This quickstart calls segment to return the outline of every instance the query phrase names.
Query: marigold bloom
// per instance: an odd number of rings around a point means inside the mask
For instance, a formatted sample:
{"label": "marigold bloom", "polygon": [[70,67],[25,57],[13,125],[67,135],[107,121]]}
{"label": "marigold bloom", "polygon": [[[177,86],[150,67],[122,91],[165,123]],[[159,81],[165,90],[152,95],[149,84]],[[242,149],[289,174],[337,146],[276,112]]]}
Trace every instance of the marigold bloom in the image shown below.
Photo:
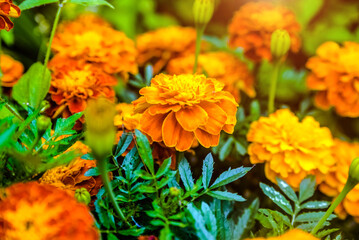
{"label": "marigold bloom", "polygon": [[319,238],[317,238],[310,234],[302,230],[298,229],[293,229],[280,236],[275,237],[263,238],[254,238],[248,239],[250,238],[244,239],[247,240],[287,240],[319,240]]}
{"label": "marigold bloom", "polygon": [[[57,109],[63,110],[63,116],[65,117],[78,112],[84,111],[86,108],[88,100],[92,99],[96,99],[100,97],[104,97],[114,102],[115,95],[115,91],[111,88],[117,84],[117,80],[112,76],[105,73],[89,64],[79,62],[74,60],[63,58],[55,58],[50,61],[49,66],[53,72],[52,75],[51,86],[49,92],[53,101],[58,105]],[[55,116],[59,114],[56,112]]]}
{"label": "marigold bloom", "polygon": [[7,240],[35,239],[44,240],[52,239],[56,240],[85,239],[93,240],[100,239],[99,233],[94,226],[94,220],[86,206],[77,202],[73,197],[51,185],[42,185],[36,182],[30,182],[15,184],[6,189],[6,198],[0,202],[0,238]]}
{"label": "marigold bloom", "polygon": [[[326,177],[324,181],[320,184],[319,188],[321,192],[331,197],[336,197],[342,190],[347,180],[348,176],[349,167],[354,158],[359,157],[359,143],[357,142],[351,143],[337,139],[335,139],[335,144],[332,148],[332,154],[336,162],[335,168],[332,168],[330,172]],[[350,191],[346,197],[335,210],[339,217],[343,219],[346,218],[347,214],[352,215],[359,223],[359,184],[354,189]]]}
{"label": "marigold bloom", "polygon": [[98,67],[107,73],[111,74],[116,73],[120,74],[123,79],[128,79],[128,73],[137,74],[138,70],[136,60],[137,51],[133,40],[129,39],[124,33],[114,30],[103,20],[93,15],[82,15],[79,18],[72,22],[65,23],[59,26],[59,30],[55,36],[51,47],[56,54],[63,57],[64,56],[80,61],[84,61]]}
{"label": "marigold bloom", "polygon": [[158,73],[165,67],[169,60],[180,56],[184,56],[190,53],[195,53],[196,30],[194,28],[186,27],[174,26],[163,28],[142,34],[137,37],[137,43],[138,56],[137,61],[139,66],[143,66],[148,63],[152,64],[155,75]]}
{"label": "marigold bloom", "polygon": [[[256,94],[253,86],[254,82],[254,78],[248,68],[247,65],[231,54],[224,52],[213,52],[211,53],[206,53],[199,55],[198,62],[197,73],[206,73],[208,77],[214,78],[219,81],[224,83],[225,85],[223,90],[228,91],[234,96],[237,102],[240,102],[240,97],[239,90],[244,91],[249,97],[255,97]],[[168,74],[183,74],[192,73],[194,62],[194,54],[174,59],[168,63],[166,70]]]}
{"label": "marigold bloom", "polygon": [[272,3],[268,2],[249,2],[242,6],[236,13],[229,26],[229,36],[230,34],[229,45],[232,47],[242,47],[246,56],[257,63],[263,59],[271,60],[272,57],[270,49],[271,41],[271,34],[278,29],[284,29],[290,34],[291,44],[290,50],[293,52],[298,52],[301,44],[299,36],[300,26],[293,12],[282,6],[276,6]]}
{"label": "marigold bloom", "polygon": [[140,122],[139,129],[148,135],[152,141],[158,142],[162,142],[168,147],[174,147],[179,151],[187,151],[196,139],[204,147],[209,147],[218,145],[221,129],[228,133],[232,133],[236,122],[235,114],[238,106],[233,96],[228,91],[222,91],[224,84],[212,78],[207,78],[203,75],[199,75],[185,74],[172,76],[164,74],[160,74],[153,78],[149,87],[142,88],[139,94],[144,95],[134,102],[136,108],[135,112],[143,112]]}
{"label": "marigold bloom", "polygon": [[0,30],[4,29],[8,31],[12,29],[14,25],[12,21],[8,18],[10,17],[14,17],[16,18],[20,16],[21,12],[20,8],[14,4],[12,0],[0,0]]}
{"label": "marigold bloom", "polygon": [[140,122],[141,114],[137,113],[134,112],[134,105],[132,104],[124,103],[120,103],[116,105],[116,109],[117,113],[114,119],[114,125],[119,129],[125,128],[127,130],[132,131],[138,128]]}
{"label": "marigold bloom", "polygon": [[319,47],[316,52],[318,56],[311,57],[305,66],[310,69],[311,73],[307,79],[307,84],[310,89],[318,91],[315,98],[315,103],[319,108],[327,109],[332,106],[334,106],[337,113],[340,115],[348,117],[359,117],[359,70],[359,63],[357,59],[359,58],[359,44],[352,42],[345,42],[343,47],[340,47],[337,43],[331,42],[326,42]]}
{"label": "marigold bloom", "polygon": [[250,160],[253,164],[258,163],[265,163],[265,173],[267,178],[276,183],[276,177],[283,179],[294,188],[298,188],[300,183],[306,176],[311,174],[316,176],[317,183],[322,182],[326,174],[334,167],[335,161],[331,154],[331,148],[334,143],[330,130],[325,127],[320,127],[319,123],[311,116],[305,117],[302,122],[288,109],[281,109],[267,117],[261,117],[259,120],[252,123],[247,136],[247,140],[251,143],[248,149]]}
{"label": "marigold bloom", "polygon": [[21,62],[15,60],[11,57],[7,55],[3,54],[2,53],[0,63],[1,61],[1,70],[3,74],[0,84],[4,87],[13,87],[21,77],[23,73],[24,69],[24,68]]}

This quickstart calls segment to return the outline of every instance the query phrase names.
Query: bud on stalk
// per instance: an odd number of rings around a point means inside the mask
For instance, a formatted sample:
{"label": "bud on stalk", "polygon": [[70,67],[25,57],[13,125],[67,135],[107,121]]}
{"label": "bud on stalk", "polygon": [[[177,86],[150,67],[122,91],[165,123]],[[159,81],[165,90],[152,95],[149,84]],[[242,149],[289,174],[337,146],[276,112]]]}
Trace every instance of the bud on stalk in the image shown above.
{"label": "bud on stalk", "polygon": [[278,29],[272,33],[271,38],[271,51],[272,57],[274,61],[277,60],[281,59],[282,57],[286,55],[290,48],[291,44],[290,36],[289,35],[287,31],[282,29]]}
{"label": "bud on stalk", "polygon": [[86,205],[88,205],[91,201],[91,196],[89,192],[88,192],[86,188],[79,188],[81,189],[76,189],[75,193],[75,197],[77,201]]}
{"label": "bud on stalk", "polygon": [[204,26],[209,22],[212,17],[214,10],[214,1],[216,0],[195,0],[193,5],[193,9],[194,21],[197,27],[198,26]]}

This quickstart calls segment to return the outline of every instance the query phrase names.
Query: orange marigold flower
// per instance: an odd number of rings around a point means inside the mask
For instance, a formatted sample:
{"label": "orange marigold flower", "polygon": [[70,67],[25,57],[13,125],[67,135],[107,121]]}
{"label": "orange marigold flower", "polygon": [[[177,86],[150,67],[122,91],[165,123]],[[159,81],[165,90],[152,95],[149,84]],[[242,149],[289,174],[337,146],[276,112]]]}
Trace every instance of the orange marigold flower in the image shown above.
{"label": "orange marigold flower", "polygon": [[138,56],[137,61],[139,66],[143,66],[148,63],[152,64],[155,75],[158,73],[165,67],[169,60],[180,56],[184,56],[190,53],[195,53],[196,30],[194,28],[186,27],[174,26],[163,28],[142,34],[137,37],[137,44]]}
{"label": "orange marigold flower", "polygon": [[123,79],[128,79],[128,73],[137,74],[138,70],[136,60],[137,51],[135,47],[134,41],[130,39],[122,32],[117,31],[111,28],[108,23],[96,16],[92,15],[83,15],[74,21],[62,24],[59,28],[59,30],[55,36],[51,47],[56,54],[60,56],[65,56],[80,61],[84,61],[100,68],[110,74],[116,73],[120,74]]}
{"label": "orange marigold flower", "polygon": [[0,0],[0,30],[2,30],[4,29],[8,31],[12,29],[14,25],[12,21],[8,18],[10,17],[14,17],[16,18],[20,16],[21,12],[20,8],[14,4],[12,0]]}
{"label": "orange marigold flower", "polygon": [[286,240],[290,239],[291,240],[319,240],[319,238],[317,238],[310,234],[299,229],[293,229],[280,236],[275,237],[263,238],[254,238],[248,239],[250,238],[244,239],[247,240]]}
{"label": "orange marigold flower", "polygon": [[311,174],[316,176],[317,183],[322,182],[326,174],[334,167],[335,161],[331,154],[331,148],[334,143],[330,130],[325,127],[320,127],[319,123],[311,116],[305,117],[302,122],[288,109],[281,109],[267,117],[263,117],[251,124],[247,137],[248,142],[252,142],[249,146],[248,151],[251,163],[265,163],[265,173],[267,178],[276,183],[276,177],[283,179],[294,188],[298,188],[300,183],[306,176]]}
{"label": "orange marigold flower", "polygon": [[271,50],[270,52],[271,34],[278,29],[284,29],[289,33],[291,41],[291,46],[290,50],[293,52],[298,52],[301,44],[299,36],[300,26],[293,12],[282,6],[277,6],[269,2],[249,2],[241,7],[236,13],[232,21],[229,26],[229,36],[230,34],[229,45],[232,47],[242,47],[246,56],[257,63],[263,59],[271,60]]}
{"label": "orange marigold flower", "polygon": [[140,122],[140,130],[149,135],[152,141],[158,142],[162,142],[168,147],[174,147],[179,151],[187,151],[196,139],[204,147],[209,147],[218,145],[221,129],[228,133],[232,133],[236,122],[235,114],[238,106],[233,96],[228,91],[222,91],[224,84],[212,78],[207,78],[203,75],[181,74],[183,75],[172,75],[160,74],[153,78],[149,87],[142,88],[139,94],[144,95],[134,102],[136,108],[135,112],[143,112]]}
{"label": "orange marigold flower", "polygon": [[78,202],[64,191],[60,190],[53,186],[49,185],[42,185],[36,182],[30,182],[15,184],[6,189],[6,198],[0,202],[0,239],[10,240],[33,239],[45,240],[52,239],[56,240],[83,239],[95,240],[100,239],[99,233],[94,226],[94,219],[86,206]]}
{"label": "orange marigold flower", "polygon": [[117,114],[114,119],[114,124],[117,128],[122,129],[123,127],[127,130],[132,131],[138,128],[140,122],[141,114],[137,113],[134,112],[134,105],[132,104],[124,103],[120,103],[116,105]]}
{"label": "orange marigold flower", "polygon": [[13,87],[17,82],[23,74],[24,68],[21,62],[15,60],[11,57],[7,55],[2,54],[0,62],[1,62],[1,70],[3,74],[2,78],[0,79],[1,83],[0,81],[1,86],[6,87]]}
{"label": "orange marigold flower", "polygon": [[[239,90],[243,90],[247,95],[254,98],[256,94],[253,86],[254,82],[254,78],[248,68],[247,65],[231,54],[224,52],[213,52],[211,53],[206,53],[199,55],[197,73],[201,73],[205,72],[208,77],[214,78],[219,81],[224,83],[225,85],[223,90],[228,91],[234,96],[237,102],[240,102],[240,97]],[[166,71],[170,74],[185,74],[192,73],[193,69],[194,61],[194,55],[190,55],[182,57],[173,59],[168,64]]]}
{"label": "orange marigold flower", "polygon": [[[330,174],[328,174],[323,182],[319,186],[320,191],[327,195],[331,197],[336,197],[342,190],[346,182],[348,175],[349,167],[353,159],[359,156],[359,143],[357,142],[351,143],[337,139],[334,139],[335,144],[332,148],[332,154],[336,162],[336,167],[331,169]],[[354,189],[350,191],[346,197],[335,210],[339,217],[343,219],[346,218],[347,214],[352,215],[359,223],[359,184]]]}
{"label": "orange marigold flower", "polygon": [[104,97],[114,102],[115,95],[115,91],[111,88],[117,84],[117,80],[112,76],[105,73],[89,64],[79,62],[74,60],[63,58],[55,58],[50,61],[49,66],[53,72],[52,75],[51,86],[49,91],[52,99],[56,104],[58,106],[54,117],[64,110],[63,115],[65,117],[78,112],[84,111],[86,108],[88,100]]}
{"label": "orange marigold flower", "polygon": [[158,240],[158,238],[156,236],[152,235],[142,235],[138,237],[138,240]]}
{"label": "orange marigold flower", "polygon": [[327,109],[332,106],[334,106],[337,113],[340,115],[348,117],[359,117],[359,63],[357,59],[359,58],[359,44],[352,42],[345,42],[343,47],[340,47],[337,43],[331,42],[326,42],[319,47],[316,52],[317,56],[311,57],[305,66],[310,69],[311,73],[307,79],[307,84],[310,89],[318,91],[315,98],[315,103],[319,108]]}

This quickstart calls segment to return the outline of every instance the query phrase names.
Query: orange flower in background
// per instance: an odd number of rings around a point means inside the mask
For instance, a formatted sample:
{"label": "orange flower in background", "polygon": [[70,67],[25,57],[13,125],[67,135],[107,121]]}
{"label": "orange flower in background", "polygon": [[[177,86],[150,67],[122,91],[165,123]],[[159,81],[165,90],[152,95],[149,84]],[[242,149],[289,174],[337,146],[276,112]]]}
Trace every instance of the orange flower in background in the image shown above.
{"label": "orange flower in background", "polygon": [[242,47],[244,50],[245,56],[254,61],[259,62],[263,59],[271,60],[270,44],[271,42],[271,34],[278,29],[283,29],[287,31],[290,36],[291,42],[291,46],[290,50],[293,52],[298,52],[300,48],[301,42],[299,36],[300,26],[293,12],[282,6],[277,6],[269,2],[249,2],[242,6],[235,14],[229,26],[229,36],[230,34],[229,45],[232,47]]}
{"label": "orange flower in background", "polygon": [[[208,77],[214,78],[219,81],[224,83],[225,85],[223,90],[228,91],[233,95],[238,103],[240,102],[240,97],[239,90],[244,91],[247,95],[254,98],[256,94],[253,86],[254,82],[254,78],[248,68],[247,65],[234,56],[228,53],[224,52],[213,52],[211,53],[206,53],[199,55],[197,73],[201,73],[205,72]],[[168,74],[181,74],[192,73],[193,69],[194,61],[194,55],[188,55],[188,56],[172,59],[168,64],[166,70]]]}
{"label": "orange flower in background", "polygon": [[50,185],[42,185],[36,182],[30,182],[15,184],[6,189],[6,198],[0,202],[0,239],[9,240],[35,239],[42,240],[46,240],[50,239],[57,240],[83,239],[94,240],[100,239],[98,231],[94,226],[94,219],[85,205],[79,203],[71,196],[64,191]]}
{"label": "orange flower in background", "polygon": [[277,177],[281,178],[294,188],[298,188],[301,181],[308,175],[315,175],[318,183],[322,182],[324,178],[331,170],[335,164],[335,160],[331,154],[331,148],[334,144],[333,138],[329,129],[325,127],[320,127],[319,123],[311,116],[305,117],[302,122],[288,109],[281,109],[267,117],[263,117],[251,124],[247,136],[247,140],[251,143],[248,148],[251,163],[265,163],[265,173],[267,178],[275,183]]}
{"label": "orange flower in background", "polygon": [[0,0],[0,30],[6,29],[5,30],[9,31],[13,28],[14,24],[13,23],[9,18],[10,17],[18,18],[20,16],[21,12],[20,8],[14,4],[12,0]]}
{"label": "orange flower in background", "polygon": [[305,66],[310,69],[311,73],[307,78],[307,88],[318,91],[315,97],[315,104],[322,109],[327,109],[333,106],[338,114],[347,117],[359,117],[359,64],[358,60],[359,56],[359,44],[352,42],[345,42],[342,48],[337,43],[331,42],[326,42],[319,47],[316,52],[318,56],[311,57]]}
{"label": "orange flower in background", "polygon": [[21,77],[23,73],[24,69],[24,68],[21,62],[15,60],[11,57],[7,55],[2,54],[0,62],[1,62],[1,70],[3,74],[0,84],[4,87],[10,87],[14,86]]}
{"label": "orange flower in background", "polygon": [[[332,148],[332,153],[333,157],[336,161],[336,167],[331,169],[330,174],[328,174],[323,182],[319,186],[319,190],[328,196],[332,197],[336,197],[342,190],[345,184],[348,177],[349,166],[354,159],[359,156],[359,143],[357,142],[351,143],[337,139],[335,139],[335,144]],[[346,197],[335,210],[339,217],[343,219],[348,215],[352,215],[357,222],[359,222],[359,186],[357,185],[354,189],[350,191]]]}
{"label": "orange flower in background", "polygon": [[203,75],[181,74],[183,75],[172,75],[160,74],[153,78],[149,87],[142,88],[140,91],[141,97],[137,100],[133,102],[135,105],[135,111],[143,114],[140,121],[140,125],[139,129],[148,135],[152,141],[158,142],[162,142],[168,147],[174,147],[179,151],[185,151],[191,148],[192,144],[197,140],[203,146],[207,148],[218,145],[221,131],[223,130],[228,133],[232,133],[236,122],[235,114],[238,106],[233,96],[228,91],[222,91],[224,84],[212,78],[207,78]]}
{"label": "orange flower in background", "polygon": [[140,122],[141,114],[137,113],[134,112],[134,105],[132,104],[124,103],[120,103],[116,105],[116,110],[118,114],[115,116],[114,120],[114,124],[118,129],[122,129],[123,126],[126,130],[132,131],[138,128]]}
{"label": "orange flower in background", "polygon": [[265,239],[272,240],[312,240],[319,240],[321,239],[317,238],[310,234],[300,229],[293,229],[280,236],[275,237],[263,238],[248,238],[244,240],[267,240]]}
{"label": "orange flower in background", "polygon": [[94,15],[90,15],[86,14],[81,16],[74,21],[62,24],[59,29],[53,40],[52,49],[57,56],[71,58],[75,60],[90,63],[95,66],[110,74],[118,73],[124,80],[128,79],[128,73],[137,74],[138,70],[136,60],[137,53],[134,42],[130,39],[122,32],[114,30],[105,21]]}
{"label": "orange flower in background", "polygon": [[174,26],[163,28],[159,29],[139,35],[136,42],[137,45],[138,55],[137,61],[140,67],[146,64],[153,64],[153,69],[155,74],[159,73],[166,65],[168,61],[172,59],[180,56],[184,56],[190,53],[195,53],[196,30],[194,28],[186,27]]}

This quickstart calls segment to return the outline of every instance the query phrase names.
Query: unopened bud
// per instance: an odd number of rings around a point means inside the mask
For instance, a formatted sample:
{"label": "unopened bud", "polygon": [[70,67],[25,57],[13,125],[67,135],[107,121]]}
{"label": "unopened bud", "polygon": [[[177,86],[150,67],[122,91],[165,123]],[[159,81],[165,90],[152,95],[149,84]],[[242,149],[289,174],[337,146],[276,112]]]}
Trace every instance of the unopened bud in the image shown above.
{"label": "unopened bud", "polygon": [[170,190],[170,195],[175,196],[179,196],[180,194],[180,189],[179,189],[175,187],[171,187]]}
{"label": "unopened bud", "polygon": [[88,205],[91,201],[91,196],[89,192],[88,192],[86,188],[79,188],[81,189],[76,189],[75,193],[75,197],[78,202],[83,203],[86,205]]}
{"label": "unopened bud", "polygon": [[355,184],[359,183],[359,157],[357,158],[355,158],[352,162],[349,168],[349,174],[348,181],[350,181],[354,184]]}
{"label": "unopened bud", "polygon": [[209,22],[212,17],[214,11],[215,5],[215,0],[195,0],[193,5],[193,9],[194,21],[197,27],[198,26],[204,26]]}
{"label": "unopened bud", "polygon": [[50,104],[47,100],[43,100],[40,105],[40,113],[42,113],[48,109],[49,107],[50,109]]}
{"label": "unopened bud", "polygon": [[277,60],[281,58],[286,55],[289,49],[290,49],[291,43],[290,37],[287,31],[282,29],[277,29],[279,30],[274,31],[271,36],[271,50],[272,58],[275,60]]}
{"label": "unopened bud", "polygon": [[36,123],[38,130],[41,135],[50,127],[52,123],[50,118],[46,116],[42,115],[40,115],[37,119]]}

